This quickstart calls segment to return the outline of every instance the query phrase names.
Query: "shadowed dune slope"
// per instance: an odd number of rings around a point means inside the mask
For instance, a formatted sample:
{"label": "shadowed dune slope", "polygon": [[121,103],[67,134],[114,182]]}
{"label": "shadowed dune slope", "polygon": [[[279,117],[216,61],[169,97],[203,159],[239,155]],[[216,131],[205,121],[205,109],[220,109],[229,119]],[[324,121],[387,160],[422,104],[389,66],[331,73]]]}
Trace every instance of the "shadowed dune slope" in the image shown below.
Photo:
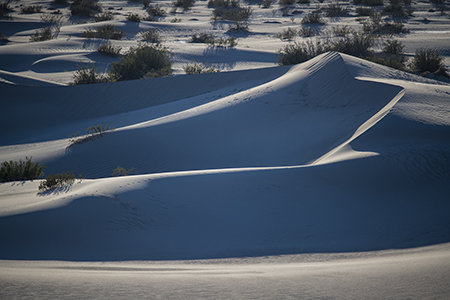
{"label": "shadowed dune slope", "polygon": [[[176,82],[183,89],[169,92],[179,96],[150,104],[143,99],[113,107],[104,99],[105,112],[93,117],[99,110],[79,108],[58,120],[60,128],[48,131],[46,141],[32,144],[4,144],[0,149],[0,160],[17,159],[31,155],[48,166],[46,173],[75,170],[84,174],[87,179],[64,188],[46,192],[38,192],[39,181],[0,184],[0,258],[9,259],[122,260],[205,258],[315,252],[363,251],[431,245],[450,241],[450,126],[443,115],[450,109],[447,85],[402,80],[383,68],[376,74],[366,71],[371,67],[361,60],[337,53],[326,53],[300,65],[286,68],[194,76],[183,76],[152,81],[143,81],[82,87],[82,89],[120,95],[125,89],[144,96],[148,85],[163,86]],[[68,140],[58,140],[60,131],[108,120],[118,128],[98,139],[68,147]],[[114,178],[109,177],[116,166],[134,169],[139,175]],[[189,86],[199,79],[212,83],[208,89],[196,92]],[[33,87],[43,95],[61,87]],[[52,100],[55,111],[69,107]],[[23,133],[21,139],[31,141],[33,137]],[[183,90],[190,90],[192,94],[182,98]],[[229,85],[220,80],[229,75]]]}

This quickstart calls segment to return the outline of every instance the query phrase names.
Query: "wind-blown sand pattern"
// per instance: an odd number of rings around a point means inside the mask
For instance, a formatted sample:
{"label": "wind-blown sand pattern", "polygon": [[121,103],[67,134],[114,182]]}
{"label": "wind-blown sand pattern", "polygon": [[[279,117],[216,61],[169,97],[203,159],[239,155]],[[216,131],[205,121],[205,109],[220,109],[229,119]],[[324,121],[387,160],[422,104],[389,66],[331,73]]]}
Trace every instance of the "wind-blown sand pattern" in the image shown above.
{"label": "wind-blown sand pattern", "polygon": [[[65,87],[67,74],[58,77],[83,57],[80,48],[97,60],[95,39],[88,43],[84,39],[68,35],[82,31],[88,24],[63,26],[58,39],[36,43],[23,43],[20,36],[34,33],[32,24],[16,21],[19,34],[10,38],[16,42],[0,46],[1,108],[0,162],[30,157],[46,166],[45,174],[74,171],[87,177],[65,187],[47,191],[38,191],[40,180],[2,183],[0,189],[0,298],[155,299],[445,299],[450,295],[450,86],[445,83],[406,73],[337,52],[327,52],[299,65],[276,67],[274,63],[276,39],[253,42],[260,52],[244,47],[253,37],[242,38],[242,44],[235,49],[207,50],[205,45],[184,44],[178,48],[179,65],[193,54],[206,58],[221,57],[223,64],[238,62],[227,72]],[[180,14],[182,23],[108,21],[132,30],[154,26],[184,37],[209,25],[206,8],[198,9],[199,20],[185,26],[189,13]],[[100,138],[71,145],[68,135],[94,125],[107,123],[116,128]],[[131,176],[110,177],[116,166],[135,169]],[[258,31],[271,18],[263,14],[251,32],[263,35]],[[118,41],[128,46],[136,40]],[[88,25],[93,28],[102,22]]]}

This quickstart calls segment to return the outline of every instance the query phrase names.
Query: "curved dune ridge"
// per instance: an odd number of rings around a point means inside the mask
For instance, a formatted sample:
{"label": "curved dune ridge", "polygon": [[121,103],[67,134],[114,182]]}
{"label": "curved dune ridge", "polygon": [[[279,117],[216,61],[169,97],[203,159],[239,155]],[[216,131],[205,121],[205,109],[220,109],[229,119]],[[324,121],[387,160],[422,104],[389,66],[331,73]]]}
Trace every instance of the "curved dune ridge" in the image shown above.
{"label": "curved dune ridge", "polygon": [[[0,101],[11,112],[0,121],[9,131],[2,134],[0,161],[30,157],[46,165],[46,174],[64,171],[82,173],[88,178],[67,187],[47,192],[38,192],[39,181],[6,183],[0,185],[0,259],[122,260],[181,259],[263,255],[295,253],[364,251],[422,246],[450,242],[450,120],[449,86],[416,78],[346,55],[330,52],[296,66],[81,86],[59,87],[16,86],[0,83],[6,97]],[[67,135],[100,123],[115,126],[115,130],[95,140],[69,146]],[[125,177],[109,177],[116,166],[134,169],[134,175]],[[30,105],[35,109],[30,113],[23,108]]]}

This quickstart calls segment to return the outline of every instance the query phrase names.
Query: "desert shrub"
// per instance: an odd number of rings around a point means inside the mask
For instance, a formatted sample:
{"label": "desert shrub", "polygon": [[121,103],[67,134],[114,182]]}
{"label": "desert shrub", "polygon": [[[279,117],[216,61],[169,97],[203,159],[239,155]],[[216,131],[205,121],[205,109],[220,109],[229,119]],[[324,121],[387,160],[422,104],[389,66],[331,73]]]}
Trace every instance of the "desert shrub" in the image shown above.
{"label": "desert shrub", "polygon": [[64,172],[63,173],[53,174],[49,175],[40,183],[39,188],[40,191],[52,190],[53,189],[73,184],[76,178],[75,179],[75,175],[72,171],[68,174]]}
{"label": "desert shrub", "polygon": [[365,59],[376,63],[390,67],[396,69],[404,71],[405,69],[404,65],[403,63],[404,59],[402,55],[393,55],[382,54],[378,55],[371,55],[366,57]]}
{"label": "desert shrub", "polygon": [[100,22],[104,21],[113,20],[114,18],[114,16],[112,12],[108,11],[101,13],[95,15],[94,17],[94,21],[96,22]]}
{"label": "desert shrub", "polygon": [[34,35],[30,36],[30,42],[36,42],[50,40],[56,37],[59,32],[59,26],[50,26],[48,27],[47,27],[36,30]]}
{"label": "desert shrub", "polygon": [[[297,3],[300,4],[308,4],[309,5],[311,1],[312,0],[297,0]],[[322,3],[324,1],[322,0],[318,1]]]}
{"label": "desert shrub", "polygon": [[311,12],[303,18],[301,22],[303,24],[325,24],[325,21],[319,13],[315,12]]}
{"label": "desert shrub", "polygon": [[42,9],[42,5],[33,5],[29,6],[25,6],[21,7],[21,13],[25,14],[40,13]]}
{"label": "desert shrub", "polygon": [[286,40],[290,41],[294,39],[298,34],[298,32],[297,30],[290,27],[286,28],[288,29],[285,29],[281,32],[275,35],[275,37],[280,39],[281,40]]}
{"label": "desert shrub", "polygon": [[82,64],[81,65],[77,65],[78,69],[78,70],[73,73],[72,78],[73,81],[69,84],[73,85],[92,84],[96,83],[109,82],[108,78],[105,74],[101,73],[96,69],[94,65],[89,66]]}
{"label": "desert shrub", "polygon": [[185,73],[190,75],[193,74],[212,73],[220,72],[216,65],[210,65],[207,63],[196,62],[194,59],[191,64],[187,64],[183,65],[183,69]]}
{"label": "desert shrub", "polygon": [[440,55],[438,51],[433,49],[418,49],[415,53],[414,57],[409,61],[408,66],[409,69],[414,72],[418,72],[422,73],[427,71],[432,73],[437,71],[441,68],[446,68],[443,62],[443,58]]}
{"label": "desert shrub", "polygon": [[298,30],[298,35],[300,35],[302,37],[311,37],[317,35],[318,33],[317,31],[310,27],[303,27]]}
{"label": "desert shrub", "polygon": [[272,4],[275,1],[273,0],[262,0],[261,4],[262,6],[262,8],[270,8]]}
{"label": "desert shrub", "polygon": [[149,16],[147,19],[148,21],[154,20],[160,17],[164,17],[166,16],[166,12],[165,9],[162,8],[161,5],[150,5],[146,10]]}
{"label": "desert shrub", "polygon": [[48,14],[41,14],[40,17],[42,21],[42,22],[47,23],[61,24],[63,21],[63,16],[59,14],[50,14],[46,13]]}
{"label": "desert shrub", "polygon": [[384,6],[382,10],[382,14],[386,14],[391,15],[394,17],[402,17],[406,16],[406,14],[403,8],[400,4],[393,2],[392,2],[386,6]]}
{"label": "desert shrub", "polygon": [[115,127],[110,127],[107,123],[104,127],[100,124],[97,125],[88,127],[86,130],[86,135],[81,136],[79,132],[78,132],[73,136],[69,135],[69,147],[73,145],[83,143],[85,142],[94,140],[103,136],[105,133],[110,132],[115,130]]}
{"label": "desert shrub", "polygon": [[152,45],[139,43],[137,47],[131,47],[125,55],[119,60],[121,61],[111,63],[111,68],[109,72],[111,78],[116,81],[128,80],[132,80],[144,78],[162,77],[172,74],[172,55],[167,48],[159,44]]}
{"label": "desert shrub", "polygon": [[373,13],[363,24],[363,31],[367,33],[387,34],[390,35],[398,33],[405,33],[409,32],[409,31],[402,22],[401,20],[397,20],[390,22],[386,20],[382,22],[381,14],[377,13]]}
{"label": "desert shrub", "polygon": [[142,0],[142,5],[143,3],[144,8],[148,8],[150,4],[151,1],[149,0]]}
{"label": "desert shrub", "polygon": [[186,11],[188,10],[194,5],[195,1],[196,0],[176,0],[172,3],[174,7],[179,7],[184,8],[182,9]]}
{"label": "desert shrub", "polygon": [[370,34],[365,34],[361,32],[353,32],[351,36],[337,38],[330,41],[330,50],[348,54],[359,57],[365,57],[372,54],[371,48],[375,45],[375,36]]}
{"label": "desert shrub", "polygon": [[346,37],[353,32],[348,26],[349,25],[345,25],[341,26],[338,26],[332,27],[331,31],[332,35],[339,37]]}
{"label": "desert shrub", "polygon": [[66,5],[68,4],[68,0],[53,0],[53,3],[61,5]]}
{"label": "desert shrub", "polygon": [[182,21],[180,18],[174,18],[169,21],[172,23],[178,23]]}
{"label": "desert shrub", "polygon": [[115,169],[114,169],[112,174],[110,175],[113,176],[128,176],[134,169],[135,168],[131,168],[127,170],[124,168],[119,166]]}
{"label": "desert shrub", "polygon": [[405,45],[399,41],[397,40],[388,40],[382,43],[382,51],[387,54],[394,55],[403,55],[404,53]]}
{"label": "desert shrub", "polygon": [[430,3],[437,4],[441,4],[445,2],[445,0],[429,0]]}
{"label": "desert shrub", "polygon": [[365,6],[382,6],[384,4],[383,0],[363,0],[359,3]]}
{"label": "desert shrub", "polygon": [[99,5],[98,0],[72,0],[72,2],[70,6],[70,10],[72,15],[79,15],[83,16],[92,17],[101,12],[102,10],[101,6]]}
{"label": "desert shrub", "polygon": [[357,7],[356,9],[356,13],[357,12],[359,16],[369,16],[373,14],[374,13],[374,9],[369,7]]}
{"label": "desert shrub", "polygon": [[214,40],[214,36],[210,34],[205,33],[201,33],[197,35],[197,34],[192,35],[192,36],[189,42],[192,43],[207,43],[213,40]]}
{"label": "desert shrub", "polygon": [[131,13],[129,14],[128,14],[126,18],[128,21],[137,22],[141,22],[141,16],[139,14]]}
{"label": "desert shrub", "polygon": [[8,37],[2,32],[0,32],[0,41],[7,42],[9,41]]}
{"label": "desert shrub", "polygon": [[12,11],[10,7],[10,2],[13,0],[8,0],[0,2],[0,18],[5,19],[11,19],[11,16],[7,13]]}
{"label": "desert shrub", "polygon": [[114,25],[110,24],[106,24],[97,28],[96,32],[89,28],[82,33],[81,37],[90,38],[96,38],[109,39],[118,40],[122,39],[125,35],[125,33],[123,30],[117,29]]}
{"label": "desert shrub", "polygon": [[324,10],[324,13],[326,17],[339,17],[345,15],[347,12],[346,8],[345,8],[337,2],[333,3],[332,3],[326,6]]}
{"label": "desert shrub", "polygon": [[294,5],[296,2],[296,0],[278,0],[278,4],[281,6],[287,6]]}
{"label": "desert shrub", "polygon": [[43,171],[45,168],[45,166],[32,162],[31,158],[26,157],[26,161],[19,160],[19,162],[15,161],[5,161],[1,164],[0,171],[0,182],[6,182],[26,180],[31,180],[36,179],[43,175]]}
{"label": "desert shrub", "polygon": [[320,41],[314,42],[309,40],[304,42],[298,42],[290,43],[286,45],[278,51],[277,64],[282,65],[289,65],[301,63],[306,61],[320,54],[329,51],[323,46]]}
{"label": "desert shrub", "polygon": [[97,49],[98,52],[105,55],[113,57],[117,57],[120,55],[121,47],[112,45],[109,41],[105,43],[100,45]]}
{"label": "desert shrub", "polygon": [[227,38],[220,37],[218,38],[214,38],[206,40],[205,43],[212,47],[229,47],[231,48],[236,46],[237,44],[236,38],[235,37],[231,37]]}
{"label": "desert shrub", "polygon": [[139,34],[144,41],[147,42],[153,43],[157,43],[161,42],[162,39],[160,34],[159,33],[156,29],[152,28],[153,29],[147,29],[149,30],[139,32]]}
{"label": "desert shrub", "polygon": [[249,19],[252,14],[252,10],[249,6],[245,7],[241,6],[240,1],[228,0],[214,0],[211,5],[214,6],[213,15],[213,20],[227,20],[233,22],[229,29],[232,30],[248,30],[249,23]]}

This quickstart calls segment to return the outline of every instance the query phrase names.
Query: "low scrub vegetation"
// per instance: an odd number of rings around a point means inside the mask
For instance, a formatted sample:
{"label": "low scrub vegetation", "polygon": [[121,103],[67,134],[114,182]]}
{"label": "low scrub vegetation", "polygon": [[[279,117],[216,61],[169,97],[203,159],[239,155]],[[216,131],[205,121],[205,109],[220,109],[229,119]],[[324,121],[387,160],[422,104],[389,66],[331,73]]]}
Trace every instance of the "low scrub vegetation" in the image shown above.
{"label": "low scrub vegetation", "polygon": [[324,14],[327,17],[340,17],[346,14],[347,14],[347,9],[345,8],[337,2],[333,3],[332,3],[326,6],[325,5]]}
{"label": "low scrub vegetation", "polygon": [[319,13],[315,12],[310,12],[309,14],[304,17],[303,18],[301,22],[303,24],[324,24],[326,23],[322,16]]}
{"label": "low scrub vegetation", "polygon": [[162,38],[158,31],[156,29],[152,28],[153,29],[147,29],[149,30],[139,32],[139,34],[141,37],[143,41],[153,43],[158,43],[162,41]]}
{"label": "low scrub vegetation", "polygon": [[[39,191],[43,192],[46,191],[62,187],[73,184],[76,178],[74,173],[73,172],[67,173],[63,172],[61,173],[48,175],[40,184],[39,187]],[[77,178],[81,180],[83,178],[81,174]]]}
{"label": "low scrub vegetation", "polygon": [[183,66],[183,70],[184,70],[186,74],[196,74],[209,73],[213,73],[220,72],[216,65],[211,65],[207,63],[196,62],[194,59],[191,64],[186,64]]}
{"label": "low scrub vegetation", "polygon": [[71,14],[73,15],[77,15],[89,17],[93,17],[97,14],[102,12],[102,9],[100,5],[98,0],[72,0],[70,7]]}
{"label": "low scrub vegetation", "polygon": [[172,3],[174,7],[179,7],[186,11],[190,9],[195,4],[195,0],[176,0]]}
{"label": "low scrub vegetation", "polygon": [[172,53],[165,47],[160,44],[144,44],[140,43],[135,47],[130,47],[129,51],[119,60],[121,61],[111,63],[111,67],[109,74],[111,80],[116,81],[130,80],[168,76],[172,74]]}
{"label": "low scrub vegetation", "polygon": [[81,65],[78,65],[78,70],[74,72],[72,76],[72,80],[69,84],[73,85],[92,84],[106,82],[110,81],[107,75],[98,71],[95,67],[95,65],[88,66],[83,64],[79,64]]}
{"label": "low scrub vegetation", "polygon": [[37,162],[32,162],[32,158],[27,157],[24,162],[23,160],[15,161],[6,161],[1,164],[0,171],[0,183],[7,182],[15,181],[32,180],[37,179],[45,174],[44,173],[45,166],[41,165]]}
{"label": "low scrub vegetation", "polygon": [[381,14],[377,13],[373,13],[363,24],[363,31],[367,33],[372,33],[385,35],[389,35],[409,32],[409,29],[407,29],[401,20],[387,21],[389,20],[382,20]]}
{"label": "low scrub vegetation", "polygon": [[82,136],[81,137],[79,132],[78,132],[73,136],[69,136],[69,147],[76,144],[80,144],[85,142],[94,140],[98,138],[103,137],[105,133],[110,132],[114,130],[114,127],[110,127],[107,123],[104,127],[100,124],[99,124],[95,126],[91,126],[86,129],[86,134]]}
{"label": "low scrub vegetation", "polygon": [[130,175],[130,173],[134,171],[134,168],[131,168],[127,170],[125,168],[118,166],[118,167],[114,169],[112,174],[110,175],[113,176],[126,176]]}
{"label": "low scrub vegetation", "polygon": [[353,4],[357,5],[361,5],[361,4],[365,6],[382,6],[384,4],[383,0],[353,0]]}
{"label": "low scrub vegetation", "polygon": [[437,50],[431,49],[418,49],[415,53],[414,57],[408,62],[408,66],[411,71],[420,73],[427,72],[434,73],[440,70],[441,74],[443,70],[446,71],[443,58]]}
{"label": "low scrub vegetation", "polygon": [[81,36],[87,38],[96,38],[107,39],[120,40],[126,35],[124,31],[115,27],[115,26],[111,24],[107,24],[99,27],[94,31],[90,28],[84,31]]}
{"label": "low scrub vegetation", "polygon": [[60,29],[59,26],[49,26],[38,30],[36,30],[34,35],[30,36],[30,42],[36,42],[50,40],[54,38],[58,35]]}
{"label": "low scrub vegetation", "polygon": [[131,13],[129,14],[128,14],[126,18],[128,21],[137,22],[141,22],[142,19],[140,15],[136,13]]}
{"label": "low scrub vegetation", "polygon": [[281,40],[285,40],[292,41],[295,37],[299,35],[299,33],[296,29],[289,27],[286,29],[285,29],[281,32],[275,35],[275,37],[280,39]]}
{"label": "low scrub vegetation", "polygon": [[108,11],[94,15],[94,21],[97,22],[107,21],[110,20],[114,20],[114,16],[112,12]]}
{"label": "low scrub vegetation", "polygon": [[42,9],[42,5],[33,5],[29,6],[25,6],[21,7],[21,13],[25,14],[40,13]]}
{"label": "low scrub vegetation", "polygon": [[161,5],[155,4],[157,5],[150,5],[146,10],[148,14],[148,17],[144,19],[147,21],[155,21],[162,17],[165,17],[166,15],[166,11]]}
{"label": "low scrub vegetation", "polygon": [[101,45],[97,48],[97,51],[102,54],[113,57],[117,57],[120,55],[121,47],[112,45],[113,44],[109,41]]}
{"label": "low scrub vegetation", "polygon": [[215,21],[220,20],[225,20],[233,22],[230,26],[229,30],[248,30],[249,24],[249,20],[252,14],[252,9],[248,6],[242,6],[239,0],[210,0],[207,6],[214,7],[213,14],[213,18]]}
{"label": "low scrub vegetation", "polygon": [[62,14],[51,14],[45,13],[47,14],[41,14],[40,17],[42,21],[42,22],[47,23],[60,24],[63,22],[63,18]]}
{"label": "low scrub vegetation", "polygon": [[196,34],[191,37],[190,42],[193,43],[204,43],[212,47],[230,47],[230,48],[234,47],[238,44],[235,37],[231,37],[225,38],[221,37],[217,38],[210,34],[202,33],[200,34]]}

